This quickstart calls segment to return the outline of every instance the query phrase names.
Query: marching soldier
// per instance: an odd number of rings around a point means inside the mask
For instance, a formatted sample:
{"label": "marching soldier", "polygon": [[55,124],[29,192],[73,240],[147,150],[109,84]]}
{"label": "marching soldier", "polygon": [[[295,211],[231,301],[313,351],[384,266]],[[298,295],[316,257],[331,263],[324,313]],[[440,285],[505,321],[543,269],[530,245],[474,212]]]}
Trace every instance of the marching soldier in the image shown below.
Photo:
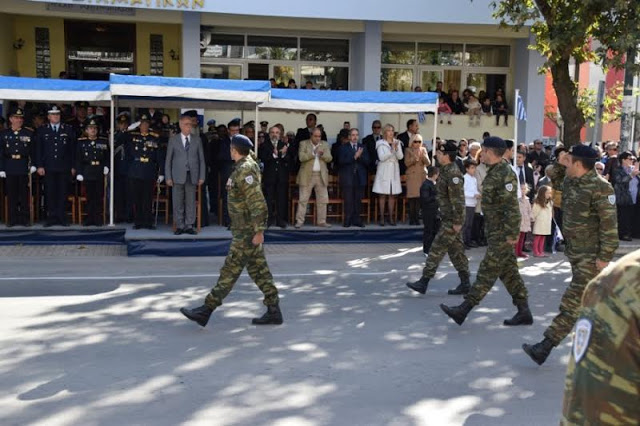
{"label": "marching soldier", "polygon": [[128,179],[129,159],[127,151],[130,138],[130,134],[127,131],[129,124],[129,119],[127,115],[121,113],[117,120],[117,128],[114,139],[114,170],[114,206],[116,222],[130,222],[132,213],[131,204],[131,196]]}
{"label": "marching soldier", "polygon": [[61,123],[61,111],[55,104],[48,112],[48,124],[38,129],[36,133],[36,164],[38,175],[44,178],[46,195],[47,219],[45,226],[59,225],[68,226],[65,215],[65,208],[71,174],[76,137],[73,127],[67,124]]}
{"label": "marching soldier", "polygon": [[565,241],[565,253],[569,260],[572,270],[572,280],[562,296],[558,314],[544,333],[544,340],[533,345],[523,344],[523,350],[539,365],[543,364],[553,348],[559,345],[574,327],[586,285],[611,261],[618,246],[616,199],[611,184],[598,174],[595,169],[595,164],[598,160],[598,153],[589,146],[579,145],[571,148],[562,194],[563,230]]}
{"label": "marching soldier", "polygon": [[[83,137],[87,126],[90,121],[88,117],[88,110],[89,104],[84,101],[75,102],[75,116],[67,121],[67,124],[71,125],[74,128],[76,137]],[[99,124],[96,120],[96,124],[100,125]]]}
{"label": "marching soldier", "polygon": [[77,180],[84,183],[86,189],[87,205],[87,218],[84,226],[98,226],[104,223],[102,215],[104,194],[104,177],[109,173],[109,169],[107,165],[109,162],[109,150],[108,141],[106,138],[98,136],[98,123],[94,120],[90,120],[86,127],[86,132],[87,136],[79,138],[77,142],[76,160]]}
{"label": "marching soldier", "polygon": [[30,175],[36,171],[34,164],[35,141],[32,129],[24,127],[24,112],[21,108],[17,108],[9,114],[10,127],[0,134],[0,178],[6,178],[6,190],[9,206],[9,216],[7,226],[21,225],[30,226]]}
{"label": "marching soldier", "polygon": [[465,217],[464,178],[455,161],[458,150],[457,142],[449,140],[445,143],[440,145],[436,153],[437,160],[441,167],[440,177],[436,183],[437,197],[441,213],[442,222],[429,253],[422,276],[418,281],[407,283],[408,288],[425,295],[430,280],[434,277],[438,267],[444,256],[448,253],[461,281],[457,288],[449,290],[449,294],[458,295],[468,293],[470,286],[470,276],[468,259],[464,253],[464,245],[462,239],[461,232]]}
{"label": "marching soldier", "polygon": [[502,158],[506,148],[505,141],[497,137],[485,138],[483,161],[488,167],[487,174],[483,182],[482,195],[483,211],[485,216],[488,245],[487,251],[478,269],[476,281],[465,296],[464,302],[460,306],[451,307],[441,304],[441,309],[460,326],[471,310],[480,303],[493,286],[499,277],[512,297],[513,304],[517,306],[517,313],[510,319],[503,321],[506,326],[531,325],[534,321],[528,305],[528,293],[518,269],[514,248],[518,238],[521,219],[517,197],[517,177],[508,162]]}
{"label": "marching soldier", "polygon": [[252,323],[256,325],[282,324],[283,320],[279,305],[278,293],[264,254],[263,244],[264,240],[264,231],[267,227],[268,213],[267,206],[261,188],[259,167],[250,154],[253,144],[245,135],[234,135],[231,140],[230,154],[235,163],[234,169],[227,183],[228,188],[228,209],[231,222],[232,241],[229,253],[221,270],[217,284],[206,297],[204,305],[193,309],[181,308],[180,311],[189,319],[204,327],[215,309],[223,303],[223,299],[228,295],[246,265],[250,275],[264,295],[264,303],[267,307],[267,312],[260,318],[253,318]]}
{"label": "marching soldier", "polygon": [[126,155],[130,160],[129,169],[129,177],[130,193],[133,197],[132,203],[135,208],[134,229],[148,228],[155,229],[152,217],[152,207],[154,183],[156,180],[158,185],[164,181],[165,152],[160,148],[159,135],[150,131],[150,117],[144,113],[140,118],[139,131],[131,132]]}

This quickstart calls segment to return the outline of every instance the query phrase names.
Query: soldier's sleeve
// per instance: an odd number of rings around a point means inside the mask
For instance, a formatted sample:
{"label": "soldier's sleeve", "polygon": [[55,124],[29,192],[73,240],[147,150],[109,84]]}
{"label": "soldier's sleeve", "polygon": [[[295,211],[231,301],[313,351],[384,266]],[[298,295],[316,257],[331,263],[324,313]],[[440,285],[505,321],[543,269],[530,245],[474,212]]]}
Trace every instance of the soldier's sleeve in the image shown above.
{"label": "soldier's sleeve", "polygon": [[514,174],[510,168],[505,175],[502,187],[498,189],[501,195],[503,209],[501,210],[503,214],[503,220],[505,232],[505,239],[517,240],[519,236],[521,220],[519,205],[517,198],[517,188],[518,182],[515,173]]}
{"label": "soldier's sleeve", "polygon": [[267,205],[261,187],[259,177],[259,170],[252,168],[247,168],[242,171],[239,180],[237,184],[244,195],[244,199],[251,216],[251,221],[255,233],[261,232],[267,229],[268,214]]}
{"label": "soldier's sleeve", "polygon": [[465,208],[464,185],[464,178],[456,174],[452,176],[448,175],[446,176],[448,188],[449,202],[452,208],[453,215],[452,220],[454,225],[463,225],[465,218]]}
{"label": "soldier's sleeve", "polygon": [[618,234],[617,215],[616,202],[613,188],[608,182],[601,182],[602,188],[600,192],[594,195],[593,201],[599,222],[599,228],[598,233],[600,249],[598,255],[598,259],[605,262],[611,262],[619,243]]}

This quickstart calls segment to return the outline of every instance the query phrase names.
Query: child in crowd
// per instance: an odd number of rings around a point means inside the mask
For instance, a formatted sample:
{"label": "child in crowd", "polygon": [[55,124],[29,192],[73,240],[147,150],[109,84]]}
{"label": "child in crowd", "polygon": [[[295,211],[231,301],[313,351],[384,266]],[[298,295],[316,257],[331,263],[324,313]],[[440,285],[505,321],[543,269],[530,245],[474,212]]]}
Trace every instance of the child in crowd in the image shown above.
{"label": "child in crowd", "polygon": [[438,110],[438,114],[439,114],[441,118],[440,120],[440,124],[443,124],[443,119],[445,115],[447,116],[447,120],[449,125],[452,125],[451,120],[452,110],[444,96],[440,96],[439,101]]}
{"label": "child in crowd", "polygon": [[420,187],[420,198],[424,228],[423,235],[423,254],[428,255],[431,246],[439,227],[439,207],[437,197],[436,182],[439,176],[439,169],[435,166],[429,166],[427,169],[427,178]]}
{"label": "child in crowd", "polygon": [[465,168],[464,183],[465,207],[465,220],[463,228],[463,239],[466,249],[479,247],[476,242],[472,241],[472,232],[476,206],[481,195],[479,194],[477,181],[475,175],[477,164],[475,160],[468,158],[463,163]]}
{"label": "child in crowd", "polygon": [[482,102],[482,113],[488,116],[492,116],[493,115],[492,110],[492,106],[491,99],[487,96]]}
{"label": "child in crowd", "polygon": [[551,234],[553,211],[553,207],[552,198],[553,192],[550,186],[543,185],[538,190],[536,198],[533,205],[532,214],[534,242],[533,243],[533,253],[535,257],[547,257],[544,252],[545,237]]}
{"label": "child in crowd", "polygon": [[469,122],[470,126],[474,126],[474,121],[476,126],[479,126],[482,113],[482,105],[474,95],[470,93],[467,103],[464,105],[467,109],[467,114],[469,117]]}
{"label": "child in crowd", "polygon": [[532,210],[528,196],[529,190],[528,185],[524,184],[521,187],[521,195],[519,199],[519,208],[521,216],[521,221],[519,239],[517,243],[515,251],[517,257],[525,259],[529,257],[523,252],[526,235],[527,233],[531,232]]}

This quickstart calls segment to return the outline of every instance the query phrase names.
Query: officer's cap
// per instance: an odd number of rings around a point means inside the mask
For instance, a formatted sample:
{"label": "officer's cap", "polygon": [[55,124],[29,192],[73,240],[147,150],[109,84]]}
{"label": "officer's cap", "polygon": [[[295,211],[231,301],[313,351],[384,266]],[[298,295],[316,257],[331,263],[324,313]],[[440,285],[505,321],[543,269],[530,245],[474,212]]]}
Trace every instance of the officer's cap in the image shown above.
{"label": "officer's cap", "polygon": [[268,121],[261,121],[260,124],[263,127],[269,126],[267,125],[269,124]]}
{"label": "officer's cap", "polygon": [[99,126],[98,122],[94,119],[91,119],[87,125],[86,127],[97,127]]}
{"label": "officer's cap", "polygon": [[241,119],[239,118],[234,118],[229,122],[227,126],[229,127],[234,126],[240,126],[241,122]]}
{"label": "officer's cap", "polygon": [[197,118],[198,115],[196,110],[188,110],[183,113],[183,116],[186,116],[192,118]]}
{"label": "officer's cap", "polygon": [[57,105],[53,105],[47,112],[49,114],[60,114],[61,112]]}
{"label": "officer's cap", "polygon": [[147,114],[142,114],[139,119],[140,122],[147,121],[145,122],[150,122],[150,118],[149,117]]}
{"label": "officer's cap", "polygon": [[570,148],[569,153],[572,157],[588,159],[598,159],[599,157],[598,152],[590,146],[581,144],[579,145],[575,145]]}
{"label": "officer's cap", "polygon": [[74,105],[79,108],[88,108],[89,106],[88,102],[84,101],[76,101]]}
{"label": "officer's cap", "polygon": [[127,115],[121,115],[118,117],[118,121],[122,123],[128,123],[129,121],[129,119]]}
{"label": "officer's cap", "polygon": [[440,144],[438,148],[436,148],[440,151],[445,152],[457,152],[458,150],[458,143],[454,140],[448,140],[445,142]]}
{"label": "officer's cap", "polygon": [[215,119],[211,119],[207,121],[207,126],[214,126],[216,125],[216,121]]}
{"label": "officer's cap", "polygon": [[484,147],[489,148],[506,149],[507,145],[503,139],[495,136],[490,136],[492,137],[485,138],[483,143]]}
{"label": "officer's cap", "polygon": [[20,117],[24,117],[24,112],[22,108],[17,108],[10,112],[9,117],[13,116]]}
{"label": "officer's cap", "polygon": [[250,139],[243,135],[239,134],[234,136],[231,140],[231,144],[232,146],[243,147],[250,149],[252,149],[254,145]]}

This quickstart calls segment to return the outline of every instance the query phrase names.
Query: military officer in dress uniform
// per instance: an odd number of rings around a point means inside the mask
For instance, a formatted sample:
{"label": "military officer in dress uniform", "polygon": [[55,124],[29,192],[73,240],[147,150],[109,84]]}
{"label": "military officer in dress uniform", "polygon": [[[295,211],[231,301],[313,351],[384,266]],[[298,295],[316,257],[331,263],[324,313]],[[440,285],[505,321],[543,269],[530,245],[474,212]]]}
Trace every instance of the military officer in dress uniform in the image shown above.
{"label": "military officer in dress uniform", "polygon": [[103,224],[102,214],[104,193],[104,176],[108,175],[109,169],[107,165],[109,162],[109,147],[107,138],[98,136],[98,123],[93,119],[88,122],[86,129],[87,136],[79,138],[77,142],[76,159],[77,180],[84,183],[86,189],[87,205],[87,218],[84,226],[97,226]]}
{"label": "military officer in dress uniform", "polygon": [[32,129],[23,127],[24,121],[24,112],[21,108],[17,108],[9,114],[10,127],[0,134],[0,178],[6,178],[6,190],[9,206],[9,216],[7,226],[21,225],[30,226],[29,193],[30,189],[29,180],[30,174],[35,172],[37,168],[33,165],[34,149],[34,138]]}
{"label": "military officer in dress uniform", "polygon": [[222,268],[216,285],[206,297],[203,305],[194,309],[184,308],[180,310],[186,317],[204,327],[207,323],[213,311],[223,303],[223,299],[228,295],[245,267],[250,275],[264,295],[263,303],[267,306],[267,312],[260,318],[253,318],[252,323],[256,325],[282,324],[283,318],[279,306],[278,292],[264,254],[263,244],[264,240],[264,231],[267,227],[268,213],[267,205],[261,189],[261,182],[259,166],[250,154],[253,144],[245,135],[234,135],[231,140],[230,154],[235,163],[234,168],[227,182],[228,196],[228,209],[231,222],[232,241],[229,253]]}
{"label": "military officer in dress uniform", "polygon": [[132,218],[131,196],[128,179],[129,159],[127,151],[131,136],[127,131],[129,124],[129,117],[125,114],[120,114],[117,119],[117,128],[114,139],[114,169],[115,174],[114,179],[114,200],[115,222],[130,222]]}
{"label": "military officer in dress uniform", "polygon": [[68,193],[68,187],[73,163],[74,147],[76,139],[75,132],[72,126],[61,122],[61,110],[55,105],[48,110],[48,124],[39,128],[36,132],[36,148],[35,163],[39,177],[44,177],[47,209],[47,219],[45,226],[59,225],[68,226],[65,215],[66,200]]}
{"label": "military officer in dress uniform", "polygon": [[[71,125],[74,129],[77,137],[83,137],[87,126],[90,120],[88,117],[88,110],[89,104],[84,101],[79,101],[74,104],[75,106],[75,116],[67,121],[67,124]],[[96,120],[96,124],[100,125],[99,124]]]}
{"label": "military officer in dress uniform", "polygon": [[151,212],[152,208],[154,181],[159,184],[164,181],[165,152],[161,149],[158,134],[150,131],[151,122],[149,115],[143,114],[139,120],[140,124],[139,131],[131,132],[126,155],[130,160],[129,169],[129,178],[130,192],[135,213],[134,218],[134,229],[144,228],[155,229]]}

